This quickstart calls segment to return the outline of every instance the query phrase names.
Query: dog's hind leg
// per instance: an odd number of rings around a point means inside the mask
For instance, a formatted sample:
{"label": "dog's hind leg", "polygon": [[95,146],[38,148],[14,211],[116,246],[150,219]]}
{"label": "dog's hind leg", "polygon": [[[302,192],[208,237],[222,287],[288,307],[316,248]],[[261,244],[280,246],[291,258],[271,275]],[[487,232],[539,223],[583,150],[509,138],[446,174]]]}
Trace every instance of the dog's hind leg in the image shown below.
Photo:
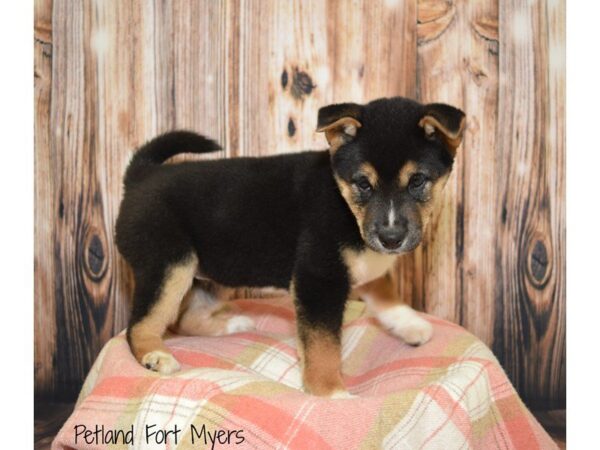
{"label": "dog's hind leg", "polygon": [[182,302],[179,318],[171,330],[178,334],[184,335],[207,336],[216,336],[251,330],[255,327],[253,320],[245,316],[236,314],[235,306],[228,302],[232,289],[221,286],[211,282],[201,281],[196,281]]}
{"label": "dog's hind leg", "polygon": [[170,374],[180,369],[179,364],[163,343],[162,337],[168,326],[172,324],[177,320],[180,305],[184,296],[191,286],[197,269],[198,261],[194,253],[190,253],[184,258],[177,262],[159,270],[147,270],[141,269],[134,270],[136,282],[132,315],[127,332],[127,337],[132,351],[137,360],[148,369],[164,374]]}

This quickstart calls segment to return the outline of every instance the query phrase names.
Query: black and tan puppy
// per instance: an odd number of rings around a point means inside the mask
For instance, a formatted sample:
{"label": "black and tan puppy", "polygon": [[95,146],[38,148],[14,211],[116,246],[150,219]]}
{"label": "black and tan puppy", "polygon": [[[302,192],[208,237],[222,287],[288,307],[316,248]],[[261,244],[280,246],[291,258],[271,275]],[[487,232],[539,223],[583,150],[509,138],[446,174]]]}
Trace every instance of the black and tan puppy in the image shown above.
{"label": "black and tan puppy", "polygon": [[464,128],[464,113],[446,104],[421,104],[401,97],[376,100],[365,105],[349,103],[326,106],[319,111],[317,131],[325,133],[330,150],[257,158],[241,158],[161,165],[165,160],[179,153],[205,153],[220,149],[216,143],[194,133],[181,131],[164,134],[144,145],[134,156],[125,175],[125,193],[116,226],[117,246],[134,271],[135,285],[133,309],[127,335],[134,356],[146,367],[167,375],[180,368],[161,338],[169,326],[185,334],[217,334],[247,329],[253,325],[249,319],[221,310],[210,288],[189,294],[195,277],[211,280],[216,286],[278,287],[292,291],[297,309],[299,345],[305,390],[316,395],[339,396],[345,393],[341,374],[340,335],[344,306],[352,289],[356,289],[388,330],[415,346],[431,339],[432,326],[404,304],[391,289],[387,273],[398,255],[418,247],[435,202],[449,175]]}

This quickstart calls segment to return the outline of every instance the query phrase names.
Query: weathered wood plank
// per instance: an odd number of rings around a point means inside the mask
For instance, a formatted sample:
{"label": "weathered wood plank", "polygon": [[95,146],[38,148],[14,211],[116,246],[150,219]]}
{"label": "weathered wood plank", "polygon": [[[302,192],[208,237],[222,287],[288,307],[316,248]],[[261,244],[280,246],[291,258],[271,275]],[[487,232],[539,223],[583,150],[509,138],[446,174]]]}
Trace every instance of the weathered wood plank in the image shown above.
{"label": "weathered wood plank", "polygon": [[[547,59],[548,87],[547,94],[541,97],[545,102],[544,107],[546,111],[545,122],[547,145],[550,151],[546,159],[549,191],[550,224],[553,231],[552,237],[554,249],[554,276],[555,280],[553,300],[556,305],[550,323],[542,341],[543,352],[550,351],[552,355],[538,371],[549,374],[547,382],[538,387],[535,374],[526,381],[529,387],[525,392],[525,396],[541,404],[550,403],[551,407],[564,409],[566,405],[566,190],[566,25],[566,2],[562,0],[555,2],[548,2],[545,18],[547,30],[548,60]],[[544,264],[540,264],[540,268],[534,271],[540,274]],[[537,260],[532,269],[538,264]]]}
{"label": "weathered wood plank", "polygon": [[174,127],[191,129],[210,136],[223,143],[226,135],[225,112],[226,87],[225,70],[227,52],[225,7],[224,2],[201,1],[190,2],[183,0],[172,2],[172,36],[160,36],[160,39],[171,39],[173,82],[172,88],[173,100]]}
{"label": "weathered wood plank", "polygon": [[225,4],[225,26],[226,52],[224,65],[225,75],[225,87],[224,85],[226,100],[224,101],[225,123],[225,138],[222,144],[229,155],[234,155],[238,153],[240,146],[239,115],[240,101],[239,71],[240,51],[241,44],[240,39],[240,24],[241,8],[240,1],[229,0]]}
{"label": "weathered wood plank", "polygon": [[[463,208],[461,194],[463,189],[462,174],[465,156],[464,147],[459,150],[455,163],[456,167],[445,186],[441,212],[432,218],[429,231],[425,237],[423,247],[424,294],[425,310],[445,319],[460,323],[462,314],[461,305],[461,286],[463,253],[462,242],[462,228]],[[461,60],[463,38],[461,30],[465,27],[463,15],[458,13],[456,5],[443,1],[429,1],[419,1],[417,12],[419,22],[417,26],[418,39],[417,64],[417,91],[419,100],[425,103],[432,102],[446,102],[465,110],[463,65]]]}
{"label": "weathered wood plank", "polygon": [[52,241],[55,269],[53,283],[57,299],[55,315],[57,331],[52,354],[54,365],[53,396],[71,398],[78,392],[82,380],[101,347],[109,338],[125,326],[127,314],[126,301],[130,288],[128,274],[112,243],[113,226],[121,191],[121,174],[127,162],[127,149],[138,140],[135,136],[138,125],[129,117],[135,117],[134,74],[130,54],[136,48],[130,44],[136,33],[129,26],[134,14],[127,4],[116,2],[92,2],[78,3],[55,1],[53,20],[55,28],[51,120],[54,126],[52,135],[53,171],[55,182],[56,227]]}
{"label": "weathered wood plank", "polygon": [[495,276],[495,249],[494,242],[499,221],[499,208],[497,198],[497,188],[501,180],[495,162],[497,158],[496,133],[498,98],[498,1],[485,2],[463,2],[458,5],[457,13],[464,15],[465,20],[461,22],[462,70],[464,74],[464,103],[469,125],[461,151],[463,157],[457,169],[462,177],[462,189],[460,196],[459,220],[462,225],[461,235],[462,259],[460,296],[462,325],[478,336],[488,345],[492,344],[495,306],[494,298],[496,285]]}
{"label": "weathered wood plank", "polygon": [[174,129],[176,116],[175,111],[174,82],[174,42],[172,38],[174,33],[173,24],[174,20],[172,2],[154,1],[144,3],[142,24],[143,22],[144,37],[143,50],[144,86],[148,89],[147,94],[152,96],[150,104],[152,121],[152,132],[158,134]]}
{"label": "weathered wood plank", "polygon": [[[98,337],[100,344],[112,335],[121,331],[127,323],[132,280],[129,270],[113,244],[114,226],[122,194],[122,174],[128,162],[130,151],[149,135],[139,110],[144,110],[144,97],[137,92],[140,81],[140,62],[143,49],[140,28],[143,19],[140,10],[132,4],[114,1],[96,1],[86,3],[86,44],[84,58],[86,69],[85,87],[86,95],[86,108],[85,119],[92,155],[98,194],[95,202],[101,203],[102,216],[97,218],[103,229],[90,229],[86,250],[91,256],[92,265],[86,264],[90,278],[86,283],[87,290],[94,293],[95,302],[105,304],[109,323]],[[94,273],[93,263],[98,266],[98,274]]]}
{"label": "weathered wood plank", "polygon": [[[86,185],[90,174],[84,168],[90,160],[84,161],[81,153],[85,147],[84,119],[85,99],[84,70],[84,17],[82,5],[56,0],[53,9],[53,72],[51,116],[52,130],[52,153],[54,157],[51,169],[55,177],[54,201],[56,214],[54,235],[52,240],[55,271],[53,283],[56,297],[56,308],[54,320],[58,327],[52,355],[55,362],[54,369],[53,392],[55,396],[73,396],[75,392],[69,392],[69,385],[73,385],[75,391],[91,362],[91,356],[85,348],[94,337],[96,330],[88,328],[88,294],[81,282],[82,260],[83,254],[77,244],[84,229],[84,222],[89,212],[83,208],[83,200],[88,205],[90,201],[90,192]],[[83,331],[84,321],[88,332]]]}
{"label": "weathered wood plank", "polygon": [[498,118],[498,148],[502,181],[499,192],[501,204],[501,223],[496,241],[498,260],[496,303],[502,309],[495,323],[493,348],[522,395],[532,403],[548,402],[555,406],[564,407],[565,384],[565,336],[564,332],[565,288],[564,157],[564,2],[536,2],[524,3],[508,0],[501,0],[499,13],[500,59],[500,78]]}
{"label": "weathered wood plank", "polygon": [[[271,2],[249,2],[242,5],[240,17],[239,77],[240,113],[240,133],[249,133],[240,145],[244,154],[270,154],[325,147],[324,138],[315,132],[317,108],[333,102],[350,101],[360,102],[381,96],[414,94],[415,76],[414,66],[404,61],[415,61],[414,44],[416,37],[413,26],[416,9],[414,1],[398,2],[350,2],[333,0],[328,2],[313,1]],[[378,26],[378,33],[371,32],[374,26]]]}
{"label": "weathered wood plank", "polygon": [[[278,24],[273,20],[279,5],[283,7],[290,2],[275,2],[255,0],[233,0],[232,7],[235,11],[239,11],[239,18],[236,23],[237,28],[232,29],[235,33],[235,42],[230,40],[230,44],[237,52],[237,59],[233,61],[229,60],[225,62],[231,81],[236,83],[237,109],[229,111],[230,127],[236,126],[237,140],[237,147],[229,149],[232,155],[247,156],[257,156],[277,153],[279,149],[274,143],[277,136],[273,132],[274,125],[271,119],[270,103],[273,99],[271,92],[273,67],[269,66],[269,61],[276,59],[271,38],[273,29]],[[278,42],[277,46],[285,46],[284,42]],[[277,68],[277,74],[282,69]]]}
{"label": "weathered wood plank", "polygon": [[34,203],[35,213],[34,248],[34,304],[35,318],[34,374],[37,391],[50,391],[54,378],[53,357],[57,322],[47,319],[55,317],[56,299],[54,289],[55,267],[53,249],[53,237],[56,212],[53,194],[55,189],[52,169],[51,134],[52,124],[50,120],[52,73],[52,0],[35,0],[34,49],[35,147]]}
{"label": "weathered wood plank", "polygon": [[449,2],[428,0],[419,2],[418,16],[420,97],[422,101],[445,101],[463,108],[467,115],[467,129],[462,146],[459,151],[453,174],[448,183],[443,208],[425,243],[425,281],[424,296],[427,311],[463,324],[488,344],[492,343],[495,280],[492,275],[495,267],[494,232],[497,222],[496,186],[498,182],[495,162],[496,154],[495,141],[498,77],[497,2]]}
{"label": "weathered wood plank", "polygon": [[380,2],[364,1],[362,5],[363,26],[362,33],[364,61],[358,74],[362,73],[365,100],[372,100],[381,97],[398,96],[415,97],[417,85],[417,31],[415,25],[417,17],[417,0],[388,0]]}

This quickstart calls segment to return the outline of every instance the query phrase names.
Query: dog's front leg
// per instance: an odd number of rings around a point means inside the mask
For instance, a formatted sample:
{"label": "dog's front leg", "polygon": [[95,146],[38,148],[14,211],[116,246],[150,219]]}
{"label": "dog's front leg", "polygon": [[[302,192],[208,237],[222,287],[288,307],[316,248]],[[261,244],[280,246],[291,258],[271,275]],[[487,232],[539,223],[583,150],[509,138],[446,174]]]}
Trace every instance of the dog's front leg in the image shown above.
{"label": "dog's front leg", "polygon": [[361,286],[355,288],[355,290],[377,317],[381,324],[393,334],[401,338],[407,343],[411,345],[420,345],[425,343],[430,340],[433,331],[432,326],[429,322],[417,314],[410,306],[403,304],[394,288],[389,273],[381,277]]}
{"label": "dog's front leg", "polygon": [[344,275],[335,276],[317,276],[309,272],[299,271],[295,275],[292,291],[294,296],[297,314],[298,349],[302,370],[303,385],[306,392],[319,396],[325,396],[337,398],[350,396],[344,387],[341,371],[341,329],[345,304],[349,288]]}

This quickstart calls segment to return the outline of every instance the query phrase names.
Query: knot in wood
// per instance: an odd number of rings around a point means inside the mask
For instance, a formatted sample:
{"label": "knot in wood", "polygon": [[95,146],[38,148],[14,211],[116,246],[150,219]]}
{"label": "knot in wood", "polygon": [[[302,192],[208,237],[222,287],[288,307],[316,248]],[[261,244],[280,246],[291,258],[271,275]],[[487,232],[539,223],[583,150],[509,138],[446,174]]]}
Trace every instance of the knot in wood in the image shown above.
{"label": "knot in wood", "polygon": [[288,133],[289,137],[293,137],[295,135],[296,131],[296,127],[294,122],[292,118],[290,116],[288,123],[287,130],[288,128]]}
{"label": "knot in wood", "polygon": [[293,97],[297,99],[301,99],[306,96],[311,94],[312,90],[317,86],[313,82],[309,74],[296,68],[294,70],[292,83],[291,90]]}
{"label": "knot in wood", "polygon": [[548,253],[548,249],[543,239],[538,237],[533,240],[529,246],[527,257],[527,274],[530,281],[536,289],[543,289],[547,283],[551,273],[550,258]]}
{"label": "knot in wood", "polygon": [[86,240],[84,248],[84,266],[87,276],[95,281],[99,281],[105,276],[107,265],[106,256],[103,243],[101,239],[97,233],[91,233]]}

